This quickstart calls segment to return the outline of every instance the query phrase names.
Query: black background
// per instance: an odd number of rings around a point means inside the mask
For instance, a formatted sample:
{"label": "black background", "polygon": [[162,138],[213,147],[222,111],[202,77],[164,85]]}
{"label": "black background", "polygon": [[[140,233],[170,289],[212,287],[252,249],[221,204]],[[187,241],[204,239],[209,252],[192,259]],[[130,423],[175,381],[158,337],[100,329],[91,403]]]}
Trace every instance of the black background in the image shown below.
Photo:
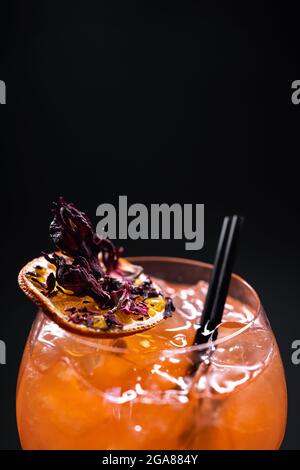
{"label": "black background", "polygon": [[291,342],[300,338],[299,260],[299,188],[297,163],[300,108],[291,103],[291,82],[300,78],[298,43],[298,12],[288,4],[284,9],[262,2],[190,2],[173,2],[159,5],[109,0],[102,3],[79,2],[68,7],[65,2],[1,2],[0,22],[0,78],[7,83],[7,106],[1,106],[1,261],[1,299],[0,338],[7,343],[7,365],[0,367],[0,449],[13,449],[19,447],[15,419],[15,390],[18,367],[35,309],[17,287],[17,273],[24,263],[45,250],[52,248],[48,235],[50,202],[61,194],[86,211],[96,223],[95,208],[102,202],[116,203],[119,194],[126,194],[130,203],[205,203],[205,246],[200,252],[185,252],[183,241],[125,241],[127,255],[158,254],[180,256],[212,261],[222,218],[227,213],[241,213],[246,217],[236,270],[256,288],[262,299],[280,346],[286,370],[289,396],[289,418],[283,449],[299,448],[299,389],[300,367],[291,364]]}

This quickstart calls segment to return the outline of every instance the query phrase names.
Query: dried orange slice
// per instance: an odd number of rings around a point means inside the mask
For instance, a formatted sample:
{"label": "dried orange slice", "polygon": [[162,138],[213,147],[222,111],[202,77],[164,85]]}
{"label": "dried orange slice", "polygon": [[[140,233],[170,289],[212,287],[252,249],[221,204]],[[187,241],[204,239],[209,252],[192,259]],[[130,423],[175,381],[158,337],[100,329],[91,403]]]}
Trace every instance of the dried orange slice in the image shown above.
{"label": "dried orange slice", "polygon": [[[19,284],[24,293],[52,319],[61,326],[69,331],[84,335],[104,338],[129,335],[152,328],[160,322],[166,317],[167,301],[158,288],[158,296],[147,298],[136,298],[135,302],[143,301],[147,305],[148,311],[147,316],[129,315],[117,310],[114,313],[120,322],[122,326],[109,325],[105,316],[109,309],[101,309],[95,300],[89,296],[74,295],[72,291],[64,289],[58,285],[55,279],[56,267],[44,257],[39,257],[26,264],[20,272],[18,278]],[[141,268],[133,265],[123,258],[119,259],[119,265],[128,278],[134,279],[134,283],[138,287],[146,277],[142,272]],[[72,316],[75,312],[92,312],[92,324],[71,321]],[[118,273],[116,273],[114,278],[118,279]],[[49,286],[49,278],[51,281],[52,286]],[[60,252],[58,256],[64,256]],[[101,257],[99,261],[101,264]]]}

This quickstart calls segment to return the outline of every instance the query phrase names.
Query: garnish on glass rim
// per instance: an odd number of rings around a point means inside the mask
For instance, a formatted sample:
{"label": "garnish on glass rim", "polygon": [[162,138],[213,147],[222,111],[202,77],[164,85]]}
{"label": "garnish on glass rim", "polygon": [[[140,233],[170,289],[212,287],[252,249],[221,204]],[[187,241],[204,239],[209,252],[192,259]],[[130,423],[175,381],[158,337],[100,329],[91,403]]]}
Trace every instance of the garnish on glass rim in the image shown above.
{"label": "garnish on glass rim", "polygon": [[50,235],[58,251],[51,254],[44,253],[27,264],[19,273],[19,284],[25,294],[46,312],[53,319],[63,327],[81,334],[102,337],[131,334],[141,330],[149,329],[165,318],[171,315],[174,310],[172,300],[144,273],[141,267],[132,264],[122,257],[123,250],[117,247],[107,238],[100,239],[94,231],[91,223],[86,214],[80,211],[72,204],[66,203],[62,197],[53,206],[53,219],[50,225]]}

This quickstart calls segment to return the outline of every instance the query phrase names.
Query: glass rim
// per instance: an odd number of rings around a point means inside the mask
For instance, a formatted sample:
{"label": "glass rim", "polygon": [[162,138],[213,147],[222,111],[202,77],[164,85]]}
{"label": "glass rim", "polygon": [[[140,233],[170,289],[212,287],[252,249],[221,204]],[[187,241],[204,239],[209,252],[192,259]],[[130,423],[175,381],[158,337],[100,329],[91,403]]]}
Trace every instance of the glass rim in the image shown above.
{"label": "glass rim", "polygon": [[[144,352],[144,354],[155,355],[163,353],[167,354],[168,356],[182,354],[195,351],[204,351],[208,348],[214,348],[229,341],[243,333],[253,324],[261,312],[262,308],[260,299],[257,293],[253,287],[239,275],[233,273],[232,276],[235,280],[244,286],[253,296],[255,300],[255,308],[253,309],[253,318],[243,326],[236,331],[221,338],[205,344],[188,346],[178,349],[173,349],[167,348],[155,351]],[[212,264],[187,258],[158,256],[131,256],[125,258],[134,263],[142,262],[144,261],[178,263],[183,263],[200,267],[212,270],[213,266]],[[104,351],[110,352],[126,353],[128,349],[111,345],[97,344],[97,348],[98,348]],[[80,337],[83,343],[88,343],[92,339],[98,343],[98,339],[87,336],[81,336],[74,332],[71,333],[79,337]],[[70,333],[66,330],[63,328],[65,332]],[[126,338],[126,336],[122,336],[122,338]]]}

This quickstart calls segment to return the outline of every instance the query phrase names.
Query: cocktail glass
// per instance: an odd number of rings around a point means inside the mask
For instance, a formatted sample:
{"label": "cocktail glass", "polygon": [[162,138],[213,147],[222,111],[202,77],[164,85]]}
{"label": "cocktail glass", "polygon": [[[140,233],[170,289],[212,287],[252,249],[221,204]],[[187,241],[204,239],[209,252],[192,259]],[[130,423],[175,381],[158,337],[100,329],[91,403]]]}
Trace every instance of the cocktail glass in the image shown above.
{"label": "cocktail glass", "polygon": [[[192,345],[212,267],[207,264],[186,259],[158,257],[140,257],[128,259],[144,267],[145,272],[158,279],[170,292],[183,289],[180,306],[175,298],[176,310],[172,317],[150,330],[117,339],[101,339],[84,337],[63,329],[39,310],[26,345],[20,369],[17,391],[17,419],[22,448],[28,449],[278,449],[284,436],[287,410],[287,398],[284,372],[277,344],[258,296],[252,287],[237,275],[232,276],[227,307],[217,340],[208,345]],[[195,363],[198,369],[192,373]]]}

